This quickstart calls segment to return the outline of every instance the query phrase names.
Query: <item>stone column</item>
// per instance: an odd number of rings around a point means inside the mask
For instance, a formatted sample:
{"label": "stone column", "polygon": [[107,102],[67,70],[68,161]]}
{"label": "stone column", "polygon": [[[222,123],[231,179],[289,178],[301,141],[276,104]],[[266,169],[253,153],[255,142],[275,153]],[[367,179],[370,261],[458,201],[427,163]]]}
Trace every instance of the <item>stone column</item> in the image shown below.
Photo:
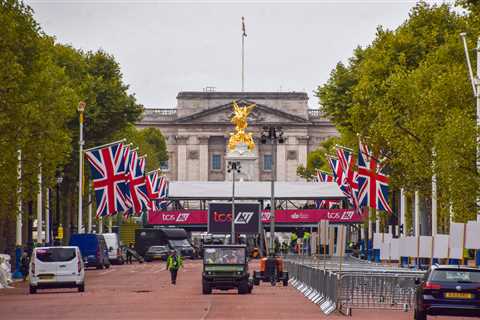
{"label": "stone column", "polygon": [[177,176],[179,181],[183,181],[187,180],[187,143],[188,137],[186,136],[176,136],[177,146]]}
{"label": "stone column", "polygon": [[[309,138],[308,136],[304,137],[299,137],[297,138],[298,146],[298,161],[297,166],[302,164],[305,168],[307,164],[308,144]],[[300,180],[298,176],[296,180]]]}
{"label": "stone column", "polygon": [[209,155],[208,144],[209,138],[208,136],[204,136],[202,137],[198,137],[199,147],[199,180],[202,181],[208,181],[209,165]]}
{"label": "stone column", "polygon": [[[277,152],[276,159],[274,159],[276,167],[276,180],[279,181],[286,181],[287,164],[286,157],[286,144],[284,143],[282,144],[277,144]],[[288,141],[288,139],[285,140]]]}

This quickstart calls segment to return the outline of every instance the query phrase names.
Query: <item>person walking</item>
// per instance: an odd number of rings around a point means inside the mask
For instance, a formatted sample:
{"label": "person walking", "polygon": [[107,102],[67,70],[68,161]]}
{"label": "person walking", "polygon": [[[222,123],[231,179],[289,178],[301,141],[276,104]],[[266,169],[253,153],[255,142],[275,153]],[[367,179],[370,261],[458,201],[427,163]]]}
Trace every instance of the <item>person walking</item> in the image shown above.
{"label": "person walking", "polygon": [[306,255],[310,255],[310,239],[311,235],[310,232],[306,231],[305,230],[303,237],[303,242],[304,254]]}
{"label": "person walking", "polygon": [[133,255],[131,251],[132,250],[134,249],[133,243],[130,243],[127,250],[126,251],[126,256],[127,264],[132,264],[132,259]]}
{"label": "person walking", "polygon": [[20,261],[20,270],[23,275],[23,280],[26,281],[29,271],[29,267],[30,259],[27,250],[25,250],[22,255]]}
{"label": "person walking", "polygon": [[172,250],[169,255],[167,259],[167,270],[169,270],[171,274],[171,282],[174,286],[176,283],[177,275],[178,271],[183,265],[182,257],[181,256],[177,256],[176,250]]}
{"label": "person walking", "polygon": [[296,249],[297,241],[298,237],[296,233],[297,232],[292,232],[290,238],[290,244],[292,252],[295,253]]}

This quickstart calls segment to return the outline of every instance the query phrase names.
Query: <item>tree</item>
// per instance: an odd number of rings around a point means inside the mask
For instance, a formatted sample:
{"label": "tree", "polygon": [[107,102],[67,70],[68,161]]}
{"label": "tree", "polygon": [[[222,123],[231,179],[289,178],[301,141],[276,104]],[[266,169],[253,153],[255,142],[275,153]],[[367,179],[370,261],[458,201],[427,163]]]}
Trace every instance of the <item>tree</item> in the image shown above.
{"label": "tree", "polygon": [[33,18],[31,9],[22,3],[14,0],[0,1],[0,23],[2,27],[2,37],[0,37],[0,146],[2,150],[0,157],[0,169],[2,173],[0,180],[0,251],[14,247],[14,221],[19,183],[16,169],[18,165],[17,151],[21,150],[22,158],[22,200],[26,202],[33,200],[38,190],[37,176],[41,167],[44,185],[52,185],[56,168],[67,162],[69,157],[71,136],[65,122],[73,114],[66,106],[75,97],[66,84],[67,78],[63,70],[52,60],[53,39],[43,34]]}
{"label": "tree", "polygon": [[367,48],[356,50],[348,65],[338,64],[327,83],[319,87],[317,91],[322,110],[333,120],[347,145],[353,146],[357,144],[356,133],[360,134],[376,153],[386,157],[393,188],[404,188],[408,191],[420,190],[423,196],[429,197],[431,192],[431,179],[434,172],[437,176],[439,187],[440,214],[446,216],[452,205],[456,219],[464,221],[474,216],[475,206],[474,199],[480,182],[475,169],[475,116],[474,103],[465,65],[462,44],[459,38],[460,31],[475,35],[480,31],[478,15],[474,14],[478,8],[472,1],[460,1],[472,11],[469,15],[459,15],[447,5],[431,6],[421,2],[412,9],[408,20],[393,31],[378,28],[376,38]]}

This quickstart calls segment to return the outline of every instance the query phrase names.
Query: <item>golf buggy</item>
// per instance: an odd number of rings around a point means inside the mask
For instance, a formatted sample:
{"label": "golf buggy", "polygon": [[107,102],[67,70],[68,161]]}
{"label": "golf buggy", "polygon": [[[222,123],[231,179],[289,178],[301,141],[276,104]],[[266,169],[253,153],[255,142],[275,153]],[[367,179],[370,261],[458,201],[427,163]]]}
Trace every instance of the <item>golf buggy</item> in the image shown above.
{"label": "golf buggy", "polygon": [[211,294],[213,289],[227,290],[236,288],[239,294],[244,294],[251,293],[253,287],[253,283],[249,277],[247,253],[247,247],[244,245],[205,245],[203,248],[203,260],[202,291],[203,294]]}
{"label": "golf buggy", "polygon": [[254,285],[259,285],[261,281],[266,282],[270,282],[272,286],[275,286],[277,282],[282,282],[284,286],[288,286],[288,282],[289,278],[288,273],[289,272],[283,271],[283,261],[281,257],[275,256],[270,256],[260,259],[260,272],[254,271],[253,275],[253,279]]}

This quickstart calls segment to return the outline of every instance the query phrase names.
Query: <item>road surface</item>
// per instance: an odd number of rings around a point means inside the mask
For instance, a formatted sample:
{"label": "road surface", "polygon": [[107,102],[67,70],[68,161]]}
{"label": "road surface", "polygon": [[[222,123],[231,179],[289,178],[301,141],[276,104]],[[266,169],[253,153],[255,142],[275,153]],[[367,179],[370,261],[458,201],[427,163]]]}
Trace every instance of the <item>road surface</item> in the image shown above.
{"label": "road surface", "polygon": [[[36,319],[53,319],[57,320],[79,319],[90,320],[127,319],[131,320],[142,319],[271,319],[279,320],[284,319],[327,319],[318,306],[311,303],[293,288],[280,286],[272,287],[267,283],[255,288],[251,295],[239,295],[234,291],[216,291],[211,295],[201,295],[201,270],[202,266],[200,261],[186,261],[184,270],[180,271],[176,287],[170,284],[169,274],[165,269],[165,263],[151,263],[116,266],[106,270],[87,270],[86,291],[80,294],[76,289],[60,289],[40,290],[34,295],[28,294],[28,285],[24,283],[17,283],[14,289],[0,289],[0,319]],[[413,314],[400,311],[364,311],[354,310],[352,319],[385,320],[413,319]],[[327,317],[331,319],[347,319],[344,315],[334,314]]]}

